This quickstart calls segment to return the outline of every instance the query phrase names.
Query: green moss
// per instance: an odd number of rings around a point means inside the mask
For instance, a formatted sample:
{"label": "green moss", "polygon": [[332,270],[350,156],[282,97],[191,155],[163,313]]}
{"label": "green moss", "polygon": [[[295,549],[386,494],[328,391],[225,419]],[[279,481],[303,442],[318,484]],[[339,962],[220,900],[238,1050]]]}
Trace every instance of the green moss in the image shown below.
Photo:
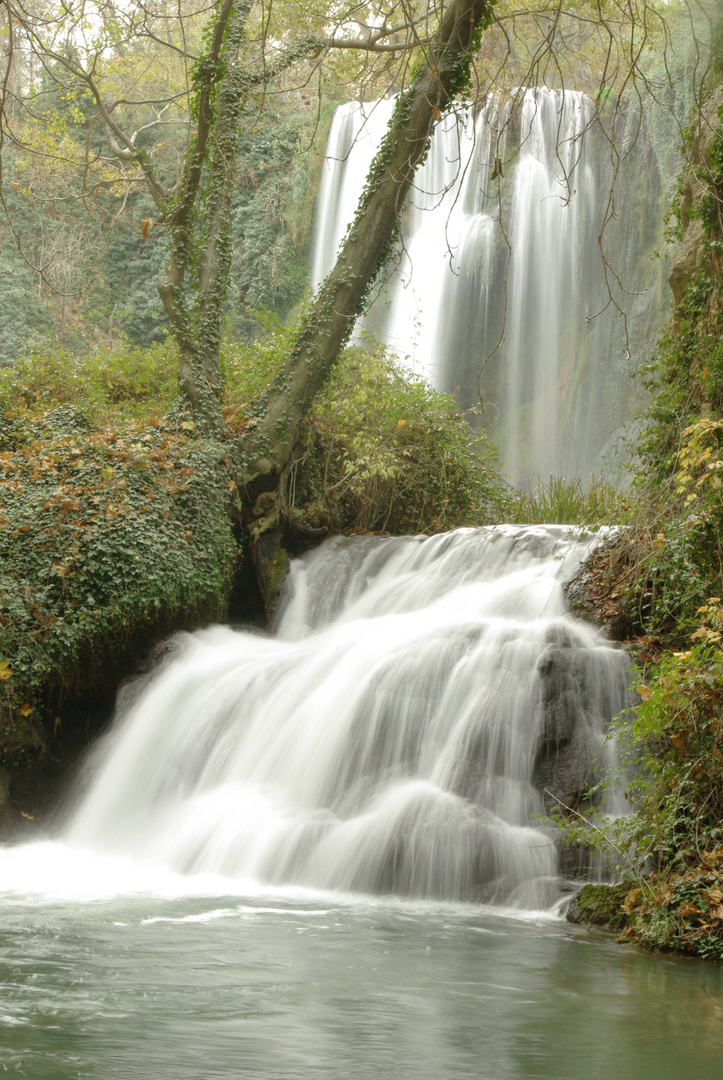
{"label": "green moss", "polygon": [[603,927],[614,930],[622,930],[627,926],[628,917],[622,906],[631,889],[631,882],[614,885],[604,884],[586,884],[575,897],[568,913],[568,919],[573,922]]}
{"label": "green moss", "polygon": [[0,456],[0,564],[0,758],[12,763],[25,753],[36,753],[52,734],[57,712],[65,699],[81,701],[94,694],[110,694],[148,644],[174,630],[224,618],[237,551],[230,531],[229,478],[223,446],[159,426],[93,427],[75,410],[66,408],[34,416],[6,413],[6,422],[13,425]]}

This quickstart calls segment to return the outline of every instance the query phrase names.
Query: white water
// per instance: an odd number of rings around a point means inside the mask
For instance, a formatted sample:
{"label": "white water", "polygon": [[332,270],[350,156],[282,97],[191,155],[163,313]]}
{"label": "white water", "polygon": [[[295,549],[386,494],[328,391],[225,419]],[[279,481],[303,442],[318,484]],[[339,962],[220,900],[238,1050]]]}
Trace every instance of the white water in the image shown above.
{"label": "white water", "polygon": [[109,895],[146,889],[168,895],[224,890],[257,895],[260,889],[292,888],[493,903],[522,910],[549,908],[558,898],[555,838],[534,820],[544,807],[532,778],[544,721],[539,664],[555,650],[572,651],[584,661],[585,700],[578,719],[599,769],[604,725],[626,702],[626,656],[565,614],[561,586],[594,541],[562,526],[504,527],[462,530],[432,538],[334,539],[292,565],[291,590],[275,638],[218,627],[178,638],[174,652],[147,683],[138,684],[87,766],[84,793],[58,843],[6,851],[2,862],[6,888],[65,896]]}
{"label": "white water", "polygon": [[293,587],[276,638],[219,628],[180,638],[174,656],[149,680],[128,689],[113,728],[87,764],[83,793],[59,840],[0,848],[0,942],[3,956],[0,1067],[27,1080],[237,1080],[240,1076],[264,1080],[394,1077],[400,1080],[565,1080],[717,1078],[720,1072],[720,970],[631,952],[557,918],[553,836],[527,816],[542,806],[532,764],[541,727],[542,675],[553,653],[569,655],[583,691],[578,718],[594,754],[609,715],[625,703],[625,656],[564,614],[560,585],[593,541],[561,527],[471,529],[429,539],[335,539],[293,565]]}
{"label": "white water", "polygon": [[[480,390],[510,478],[519,484],[534,474],[586,475],[600,464],[600,452],[626,418],[628,386],[615,391],[602,372],[611,359],[615,329],[614,309],[590,322],[608,300],[597,241],[609,192],[604,156],[591,150],[592,103],[583,93],[542,89],[520,91],[505,100],[492,94],[477,112],[465,107],[445,117],[436,128],[427,160],[418,172],[402,216],[403,245],[397,268],[367,317],[367,325],[416,371],[441,390],[456,391],[463,409],[479,402]],[[327,148],[327,166],[320,191],[313,282],[316,286],[331,268],[391,114],[393,100],[366,105],[350,103],[337,109]],[[496,159],[502,164],[503,178],[492,178]]]}

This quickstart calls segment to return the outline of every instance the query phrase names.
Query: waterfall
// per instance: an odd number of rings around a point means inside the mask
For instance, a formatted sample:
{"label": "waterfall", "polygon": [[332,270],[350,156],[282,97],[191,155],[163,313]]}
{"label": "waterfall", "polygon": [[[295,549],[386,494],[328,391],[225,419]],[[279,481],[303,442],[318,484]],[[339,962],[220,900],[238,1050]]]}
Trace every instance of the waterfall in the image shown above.
{"label": "waterfall", "polygon": [[[484,422],[499,443],[507,473],[515,484],[524,483],[533,475],[586,475],[602,466],[602,454],[619,438],[621,426],[639,400],[629,378],[637,363],[629,357],[622,323],[609,299],[598,239],[609,195],[610,171],[591,101],[582,92],[541,89],[518,90],[508,97],[491,93],[479,108],[460,107],[437,124],[426,161],[419,170],[401,216],[402,243],[394,267],[389,268],[364,323],[412,369],[441,391],[454,392],[462,409],[484,404]],[[338,108],[330,133],[319,201],[313,281],[316,286],[330,270],[361,193],[370,164],[391,116],[392,100],[368,105],[349,103]],[[610,251],[614,228],[605,235],[615,271],[643,295],[640,267],[649,249],[618,238]],[[638,304],[657,304],[653,293]]]}
{"label": "waterfall", "polygon": [[595,631],[566,615],[561,585],[597,540],[561,526],[468,528],[430,538],[335,538],[293,563],[275,636],[217,627],[176,638],[171,655],[127,703],[88,763],[87,789],[65,830],[65,841],[72,846],[159,864],[185,874],[215,874],[272,885],[493,903],[534,910],[550,905],[558,895],[558,859],[552,830],[539,823],[547,792],[563,801],[593,783],[605,765],[604,731],[611,717],[627,705],[627,661]]}

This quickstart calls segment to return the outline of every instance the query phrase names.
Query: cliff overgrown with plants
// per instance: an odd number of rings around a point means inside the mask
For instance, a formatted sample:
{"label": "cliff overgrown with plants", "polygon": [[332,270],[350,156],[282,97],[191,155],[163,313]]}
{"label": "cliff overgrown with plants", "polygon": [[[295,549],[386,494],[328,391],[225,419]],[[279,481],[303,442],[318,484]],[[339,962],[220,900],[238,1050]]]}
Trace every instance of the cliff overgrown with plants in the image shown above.
{"label": "cliff overgrown with plants", "polygon": [[[601,550],[588,568],[601,609],[611,596],[639,660],[638,706],[614,726],[624,761],[622,782],[635,813],[612,824],[593,816],[594,827],[573,828],[572,835],[602,849],[614,875],[623,875],[631,884],[614,892],[622,908],[614,917],[626,936],[650,948],[671,949],[723,960],[723,519],[723,97],[720,58],[713,85],[709,86],[703,109],[685,134],[686,161],[669,221],[669,235],[678,245],[671,271],[675,311],[646,376],[654,392],[640,449],[640,466],[626,532],[611,548]],[[593,919],[593,893],[587,892],[577,917]]]}

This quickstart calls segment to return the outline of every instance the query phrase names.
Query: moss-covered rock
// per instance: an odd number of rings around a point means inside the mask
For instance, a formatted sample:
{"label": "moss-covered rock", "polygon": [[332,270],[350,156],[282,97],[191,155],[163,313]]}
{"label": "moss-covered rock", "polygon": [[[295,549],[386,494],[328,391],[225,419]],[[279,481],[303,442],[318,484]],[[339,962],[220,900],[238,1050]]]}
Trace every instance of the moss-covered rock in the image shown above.
{"label": "moss-covered rock", "polygon": [[260,536],[251,548],[251,558],[262,598],[267,619],[270,623],[277,604],[280,592],[288,572],[290,564],[289,556],[283,545],[283,530],[278,528]]}
{"label": "moss-covered rock", "polygon": [[571,903],[567,913],[567,918],[570,922],[597,926],[618,931],[622,930],[628,925],[628,917],[623,905],[632,885],[629,882],[615,885],[586,883]]}
{"label": "moss-covered rock", "polygon": [[195,439],[192,424],[188,430],[127,424],[121,432],[111,426],[92,426],[68,407],[37,416],[15,414],[6,408],[6,424],[13,424],[0,455],[0,760],[13,767],[39,754],[56,735],[63,704],[109,697],[153,641],[177,629],[224,618],[237,553],[228,506],[234,490],[223,445]]}

